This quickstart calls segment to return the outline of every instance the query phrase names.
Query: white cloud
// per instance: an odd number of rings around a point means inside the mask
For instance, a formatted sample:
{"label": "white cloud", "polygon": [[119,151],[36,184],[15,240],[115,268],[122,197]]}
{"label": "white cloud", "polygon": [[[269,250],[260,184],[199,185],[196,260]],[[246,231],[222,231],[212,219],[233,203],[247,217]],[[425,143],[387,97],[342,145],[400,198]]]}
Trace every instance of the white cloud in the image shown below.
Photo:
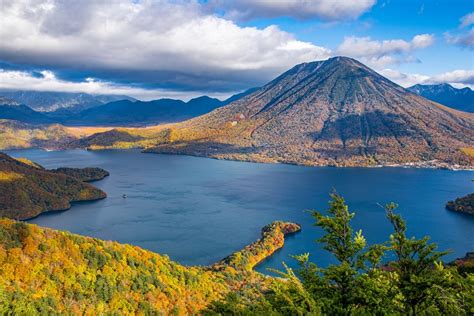
{"label": "white cloud", "polygon": [[474,86],[474,70],[456,70],[448,72],[447,72],[437,75],[434,76],[429,79],[430,82],[437,83],[449,82],[450,83],[464,84]]}
{"label": "white cloud", "polygon": [[310,19],[314,18],[329,21],[336,21],[350,19],[354,19],[371,9],[377,0],[359,0],[355,1],[339,0],[215,0],[210,2],[215,6],[226,9],[226,16],[233,19],[241,19],[245,20],[263,17],[278,17],[282,16],[291,17],[298,19]]}
{"label": "white cloud", "polygon": [[[145,89],[124,85],[120,85],[110,82],[97,80],[92,77],[80,82],[75,82],[58,79],[52,71],[40,71],[41,76],[34,76],[30,73],[25,71],[11,71],[0,69],[0,95],[2,90],[28,90],[39,91],[62,92],[82,92],[92,94],[102,94],[125,95],[131,96],[137,99],[144,100],[150,100],[162,98],[172,98],[186,100],[202,95],[199,91],[192,91],[184,92],[158,89]],[[229,97],[228,93],[223,94],[215,93],[210,95],[222,99]]]}
{"label": "white cloud", "polygon": [[[450,44],[458,45],[459,46],[470,49],[470,50],[474,50],[474,27],[471,27],[469,31],[465,32],[459,31],[452,35],[451,32],[445,32],[444,34],[446,41]],[[474,24],[474,12],[472,12],[460,18],[460,22],[459,29],[463,29],[470,26]]]}
{"label": "white cloud", "polygon": [[76,1],[44,0],[3,0],[0,15],[0,58],[11,63],[26,63],[51,69],[64,67],[70,69],[105,74],[118,73],[130,80],[159,81],[159,73],[167,72],[167,83],[192,86],[201,84],[205,80],[215,85],[239,82],[245,77],[261,82],[297,63],[329,57],[330,50],[310,43],[297,40],[294,36],[273,25],[264,28],[241,27],[233,22],[213,15],[205,14],[201,5],[195,1],[173,1],[159,0],[153,1],[107,0],[100,1],[86,0]]}
{"label": "white cloud", "polygon": [[472,24],[474,24],[474,12],[472,12],[464,16],[460,19],[461,25],[460,23],[460,28],[463,28],[468,26]]}
{"label": "white cloud", "polygon": [[434,39],[434,35],[430,34],[422,34],[420,35],[416,35],[412,40],[411,44],[413,49],[420,49],[425,48],[430,46],[434,43],[435,37]]}
{"label": "white cloud", "polygon": [[447,42],[451,44],[455,44],[472,50],[474,49],[474,28],[470,28],[472,29],[468,32],[463,34],[457,35],[451,35],[449,32],[445,33],[445,37]]}
{"label": "white cloud", "polygon": [[421,34],[413,37],[412,41],[407,41],[400,39],[377,41],[379,40],[373,40],[369,37],[346,37],[336,51],[340,54],[357,58],[371,66],[379,69],[387,65],[403,62],[412,62],[417,60],[409,54],[417,49],[425,48],[432,45],[435,39],[434,35],[430,34]]}
{"label": "white cloud", "polygon": [[384,69],[380,71],[379,72],[384,76],[388,78],[394,82],[404,87],[408,87],[412,86],[416,84],[422,83],[430,78],[429,76],[417,74],[409,74],[403,73],[397,70],[391,69],[387,68],[389,69]]}
{"label": "white cloud", "polygon": [[456,70],[443,73],[431,76],[424,75],[420,74],[411,74],[403,73],[399,71],[391,69],[385,69],[380,71],[380,73],[388,78],[393,81],[404,87],[409,87],[416,84],[432,84],[449,83],[457,87],[467,87],[474,88],[474,70]]}

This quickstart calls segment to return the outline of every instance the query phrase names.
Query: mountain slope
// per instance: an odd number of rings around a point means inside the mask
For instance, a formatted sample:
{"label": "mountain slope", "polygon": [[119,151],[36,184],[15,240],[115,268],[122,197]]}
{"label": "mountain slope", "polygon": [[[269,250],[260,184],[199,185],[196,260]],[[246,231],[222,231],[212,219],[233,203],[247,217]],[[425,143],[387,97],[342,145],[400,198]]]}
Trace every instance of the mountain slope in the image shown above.
{"label": "mountain slope", "polygon": [[68,109],[73,111],[77,111],[119,100],[134,100],[136,99],[123,95],[93,95],[85,93],[52,92],[15,90],[1,90],[0,95],[12,99],[21,104],[25,104],[34,110],[45,112],[50,112],[62,109]]}
{"label": "mountain slope", "polygon": [[96,174],[102,175],[105,171],[97,169],[92,170],[68,169],[64,171],[59,170],[49,171],[37,166],[13,158],[0,152],[0,217],[5,217],[17,219],[24,219],[34,217],[45,211],[68,209],[72,201],[85,201],[101,199],[107,197],[104,192],[90,185],[85,183],[78,178],[67,175],[73,172],[76,176],[81,177],[96,179]]}
{"label": "mountain slope", "polygon": [[417,84],[407,89],[430,100],[434,101],[452,108],[467,112],[474,113],[474,91],[467,87],[460,89],[455,88],[448,84],[426,85]]}
{"label": "mountain slope", "polygon": [[336,57],[327,60],[301,64],[294,67],[263,87],[241,99],[207,114],[171,127],[173,140],[165,140],[159,145],[146,151],[199,155],[228,159],[320,165],[356,166],[419,163],[434,160],[467,166],[474,165],[472,157],[463,153],[460,149],[474,147],[474,115],[453,110],[414,94],[395,84],[354,59],[342,57]]}

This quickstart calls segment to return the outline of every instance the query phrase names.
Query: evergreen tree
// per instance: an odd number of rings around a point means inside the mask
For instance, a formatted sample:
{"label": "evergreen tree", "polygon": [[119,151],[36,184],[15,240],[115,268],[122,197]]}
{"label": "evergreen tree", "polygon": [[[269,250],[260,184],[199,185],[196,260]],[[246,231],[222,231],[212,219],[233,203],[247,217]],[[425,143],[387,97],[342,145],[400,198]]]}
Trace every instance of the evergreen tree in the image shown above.
{"label": "evergreen tree", "polygon": [[390,250],[394,252],[396,259],[388,264],[394,269],[396,276],[394,283],[397,287],[403,296],[402,300],[404,309],[404,313],[415,316],[421,313],[426,314],[442,313],[457,314],[461,314],[463,310],[462,304],[457,293],[462,288],[462,284],[457,282],[452,282],[457,272],[452,269],[445,268],[440,259],[449,252],[436,251],[437,245],[433,243],[429,243],[429,237],[425,237],[420,239],[406,237],[406,224],[400,215],[393,213],[397,206],[394,202],[386,206],[387,217],[393,226],[394,232],[390,237]]}

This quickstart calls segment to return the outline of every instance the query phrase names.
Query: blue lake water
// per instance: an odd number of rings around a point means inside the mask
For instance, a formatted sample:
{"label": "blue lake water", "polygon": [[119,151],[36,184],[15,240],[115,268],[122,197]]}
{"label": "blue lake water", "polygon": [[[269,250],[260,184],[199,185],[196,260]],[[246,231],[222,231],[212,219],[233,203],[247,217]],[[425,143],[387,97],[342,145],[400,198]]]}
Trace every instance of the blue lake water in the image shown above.
{"label": "blue lake water", "polygon": [[452,259],[474,250],[474,217],[447,211],[444,206],[447,201],[474,191],[474,172],[425,169],[385,168],[334,168],[306,167],[278,164],[261,164],[218,160],[185,156],[146,154],[133,150],[88,151],[76,150],[48,152],[40,150],[7,151],[14,157],[26,157],[50,169],[62,166],[77,167],[96,166],[108,170],[111,176],[93,184],[107,192],[108,198],[100,201],[76,204],[68,211],[43,214],[29,222],[98,238],[133,244],[166,255],[185,265],[204,265],[212,263],[256,240],[260,235],[261,227],[275,220],[293,221],[302,224],[302,231],[288,238],[284,248],[257,268],[264,273],[269,268],[282,268],[281,262],[294,263],[289,255],[311,252],[312,260],[323,266],[333,260],[314,242],[321,234],[320,229],[313,226],[313,219],[306,209],[325,210],[333,187],[345,197],[351,209],[356,212],[354,226],[361,229],[369,242],[381,242],[387,240],[391,230],[381,206],[393,200],[400,205],[399,211],[408,222],[409,233],[419,237],[427,235],[443,249],[449,249],[453,252],[445,259]]}

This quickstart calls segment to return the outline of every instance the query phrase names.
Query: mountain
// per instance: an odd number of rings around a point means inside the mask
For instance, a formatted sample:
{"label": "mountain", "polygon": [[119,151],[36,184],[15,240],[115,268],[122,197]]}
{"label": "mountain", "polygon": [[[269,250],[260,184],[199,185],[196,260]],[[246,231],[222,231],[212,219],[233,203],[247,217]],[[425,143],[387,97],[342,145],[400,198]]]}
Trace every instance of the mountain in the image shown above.
{"label": "mountain", "polygon": [[256,91],[240,99],[200,117],[166,127],[169,131],[160,140],[156,140],[157,146],[145,150],[150,152],[187,154],[229,159],[269,162],[279,162],[310,165],[359,166],[403,164],[426,164],[431,161],[453,165],[474,166],[473,158],[464,148],[474,148],[474,115],[454,110],[416,95],[392,82],[354,59],[343,57],[335,57],[328,60],[299,64]]}
{"label": "mountain", "polygon": [[439,103],[455,109],[467,112],[474,113],[474,91],[467,87],[460,89],[455,88],[449,84],[444,84],[428,85],[424,85],[418,84],[408,88],[407,89],[413,92],[426,98]]}
{"label": "mountain", "polygon": [[[36,216],[45,211],[62,210],[70,208],[70,203],[78,201],[87,201],[105,198],[106,194],[102,191],[82,181],[80,177],[88,179],[96,179],[104,174],[105,171],[101,169],[89,169],[85,170],[77,169],[67,169],[64,173],[60,169],[51,171],[44,169],[40,166],[20,159],[15,159],[5,154],[0,153],[0,195],[0,217],[6,217],[16,219],[26,219]],[[71,174],[75,174],[74,178]]]}
{"label": "mountain", "polygon": [[50,123],[54,121],[42,113],[33,110],[27,106],[19,103],[14,100],[3,97],[0,97],[0,118],[13,120],[24,121],[32,123]]}
{"label": "mountain", "polygon": [[21,104],[25,104],[34,110],[42,112],[52,112],[61,109],[67,109],[76,112],[88,108],[108,103],[109,102],[121,100],[135,100],[134,98],[123,95],[93,95],[85,93],[52,92],[15,90],[1,90],[0,95],[13,100]]}

